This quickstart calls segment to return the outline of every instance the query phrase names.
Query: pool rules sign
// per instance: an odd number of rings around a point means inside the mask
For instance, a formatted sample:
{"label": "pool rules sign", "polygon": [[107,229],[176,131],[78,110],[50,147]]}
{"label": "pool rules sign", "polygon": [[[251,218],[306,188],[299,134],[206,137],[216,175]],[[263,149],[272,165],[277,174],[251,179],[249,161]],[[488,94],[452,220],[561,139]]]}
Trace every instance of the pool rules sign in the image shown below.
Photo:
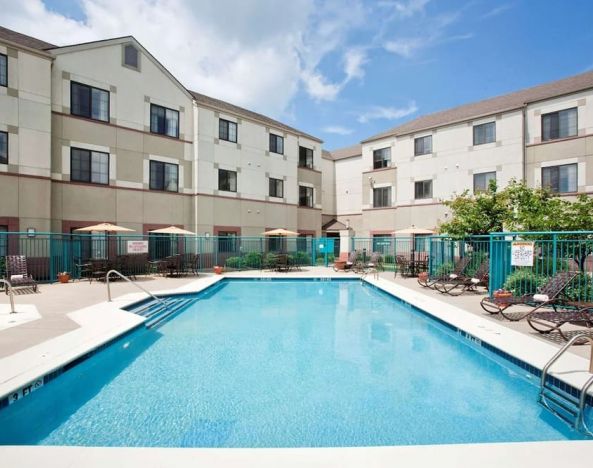
{"label": "pool rules sign", "polygon": [[532,267],[534,260],[534,242],[518,241],[513,241],[511,245],[511,266],[525,266]]}

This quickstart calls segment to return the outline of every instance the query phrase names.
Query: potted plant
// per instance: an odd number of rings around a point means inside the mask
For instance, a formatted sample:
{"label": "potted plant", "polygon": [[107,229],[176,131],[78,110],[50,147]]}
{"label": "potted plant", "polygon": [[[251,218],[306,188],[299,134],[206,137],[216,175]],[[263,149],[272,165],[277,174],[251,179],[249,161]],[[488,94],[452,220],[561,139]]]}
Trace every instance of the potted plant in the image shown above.
{"label": "potted plant", "polygon": [[[505,301],[513,296],[513,292],[503,289],[498,289],[493,292],[493,295],[494,301],[500,304],[504,304]],[[506,306],[502,306],[500,307],[506,308]]]}
{"label": "potted plant", "polygon": [[420,272],[418,275],[418,280],[423,283],[427,282],[428,280],[428,272],[424,271],[425,272]]}
{"label": "potted plant", "polygon": [[61,272],[57,275],[59,283],[68,283],[70,280],[70,273],[66,272]]}
{"label": "potted plant", "polygon": [[215,266],[214,267],[214,273],[219,275],[222,274],[223,268],[222,266],[217,265]]}

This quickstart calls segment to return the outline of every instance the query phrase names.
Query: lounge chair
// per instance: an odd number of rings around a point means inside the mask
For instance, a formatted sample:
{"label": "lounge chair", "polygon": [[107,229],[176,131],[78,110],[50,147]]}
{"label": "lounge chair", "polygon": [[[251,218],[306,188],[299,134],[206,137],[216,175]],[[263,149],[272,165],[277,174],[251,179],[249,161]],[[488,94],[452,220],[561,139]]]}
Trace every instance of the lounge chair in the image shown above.
{"label": "lounge chair", "polygon": [[[19,255],[10,255],[6,257],[6,276],[8,280],[13,288],[31,287],[35,293],[38,291],[38,286],[32,275],[28,271],[27,260],[25,256]],[[5,293],[8,294],[8,284],[5,287]]]}
{"label": "lounge chair", "polygon": [[[563,325],[570,324],[587,328],[587,334],[592,337],[593,321],[593,304],[589,303],[587,306],[578,310],[573,309],[545,311],[539,311],[531,313],[527,318],[528,324],[535,330],[542,334],[548,334],[552,332],[557,331],[564,340],[568,341],[574,333],[584,333],[580,330],[575,330],[569,331],[561,329]],[[576,344],[585,344],[589,340],[583,340],[582,343],[578,340]]]}
{"label": "lounge chair", "polygon": [[[571,281],[578,275],[578,271],[562,271],[551,277],[544,285],[540,287],[538,292],[534,294],[527,294],[519,296],[512,296],[503,298],[489,297],[483,298],[480,303],[481,307],[487,312],[494,315],[499,313],[506,319],[512,321],[518,321],[529,316],[543,307],[551,306],[555,311],[557,305],[562,302],[562,296],[564,291]],[[531,310],[524,312],[520,312],[508,313],[508,309],[517,305],[532,306]]]}
{"label": "lounge chair", "polygon": [[370,270],[383,271],[384,269],[383,264],[383,260],[382,255],[378,252],[373,252],[370,257],[369,261],[364,264],[364,269],[366,270]]}
{"label": "lounge chair", "polygon": [[435,289],[442,293],[454,296],[460,295],[466,292],[475,292],[477,287],[488,287],[489,261],[485,259],[471,277],[469,276],[464,276],[452,279],[450,278],[446,280],[435,283]]}
{"label": "lounge chair", "polygon": [[287,254],[278,254],[276,257],[275,267],[275,271],[280,272],[289,272],[290,270],[290,264],[289,259]]}
{"label": "lounge chair", "polygon": [[395,259],[396,267],[394,273],[394,278],[399,271],[400,276],[410,276],[412,271],[411,267],[411,263],[410,259],[403,255],[396,255]]}
{"label": "lounge chair", "polygon": [[464,256],[457,261],[453,269],[450,273],[432,277],[428,277],[423,282],[419,277],[417,281],[420,285],[424,287],[433,288],[434,290],[435,285],[441,282],[451,279],[456,279],[462,276],[464,271],[469,264],[471,259],[471,256]]}
{"label": "lounge chair", "polygon": [[334,271],[342,271],[351,270],[355,264],[358,253],[355,251],[349,253],[345,252],[341,252],[337,260],[334,261]]}

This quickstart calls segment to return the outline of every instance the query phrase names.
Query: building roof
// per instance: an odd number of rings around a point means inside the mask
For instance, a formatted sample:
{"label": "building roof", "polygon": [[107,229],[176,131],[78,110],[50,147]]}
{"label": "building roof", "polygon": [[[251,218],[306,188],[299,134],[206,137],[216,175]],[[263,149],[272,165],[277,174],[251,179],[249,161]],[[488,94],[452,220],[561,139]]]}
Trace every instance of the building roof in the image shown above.
{"label": "building roof", "polygon": [[197,103],[205,106],[233,114],[262,123],[263,124],[305,137],[321,143],[323,141],[318,138],[303,132],[266,116],[219,99],[218,99],[190,90],[190,91]]}
{"label": "building roof", "polygon": [[348,228],[346,225],[334,218],[322,226],[322,230],[325,231],[334,232],[343,230],[347,230]]}
{"label": "building roof", "polygon": [[0,26],[0,38],[26,47],[43,51],[47,49],[56,47],[55,45],[21,33]]}
{"label": "building roof", "polygon": [[360,156],[362,155],[362,144],[356,144],[351,146],[338,149],[331,151],[326,151],[324,156],[328,159],[337,160]]}
{"label": "building roof", "polygon": [[398,136],[431,129],[445,125],[455,123],[521,108],[527,104],[563,95],[577,92],[593,88],[593,71],[544,84],[507,94],[471,103],[420,117],[363,140],[364,143],[392,136]]}

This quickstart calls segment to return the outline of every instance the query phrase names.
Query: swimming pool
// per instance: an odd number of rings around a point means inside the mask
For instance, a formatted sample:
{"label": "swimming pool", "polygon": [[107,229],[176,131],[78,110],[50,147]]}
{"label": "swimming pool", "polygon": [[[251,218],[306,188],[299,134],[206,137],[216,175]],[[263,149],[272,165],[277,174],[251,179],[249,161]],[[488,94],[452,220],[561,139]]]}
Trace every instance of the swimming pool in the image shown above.
{"label": "swimming pool", "polygon": [[537,405],[538,380],[523,369],[466,339],[449,328],[396,299],[360,281],[271,281],[225,280],[197,296],[195,303],[158,329],[138,329],[71,369],[30,395],[0,411],[0,444],[190,447],[270,447],[365,446],[582,439],[581,435]]}

